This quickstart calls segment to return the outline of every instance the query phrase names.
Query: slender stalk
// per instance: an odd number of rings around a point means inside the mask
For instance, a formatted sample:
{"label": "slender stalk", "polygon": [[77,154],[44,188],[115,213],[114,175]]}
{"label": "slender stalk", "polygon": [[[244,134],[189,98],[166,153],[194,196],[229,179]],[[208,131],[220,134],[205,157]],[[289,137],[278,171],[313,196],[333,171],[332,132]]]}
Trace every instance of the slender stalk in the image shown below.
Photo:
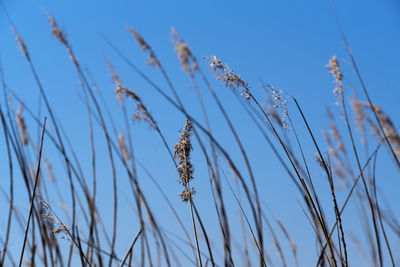
{"label": "slender stalk", "polygon": [[132,255],[132,250],[136,242],[143,230],[143,228],[141,228],[134,238],[126,254],[122,260],[120,266],[121,267],[124,265],[128,257],[128,256]]}
{"label": "slender stalk", "polygon": [[[5,257],[7,253],[7,249],[10,233],[12,219],[12,215],[14,202],[14,188],[13,169],[12,156],[11,158],[10,139],[9,141],[10,136],[9,129],[6,123],[2,108],[0,107],[0,113],[3,130],[6,143],[7,150],[7,154],[9,166],[9,174],[10,190],[9,188],[10,193],[9,208],[7,223],[6,232],[2,253],[0,261],[0,266],[4,266]],[[5,85],[2,66],[0,62],[0,72],[3,90],[5,91]]]}
{"label": "slender stalk", "polygon": [[41,137],[39,151],[37,162],[36,173],[34,185],[30,203],[30,207],[24,235],[24,240],[22,245],[22,249],[20,254],[19,265],[17,266],[21,267],[24,254],[24,252],[26,244],[28,232],[29,231],[30,221],[34,207],[34,202],[36,193],[36,189],[38,184],[40,170],[40,166],[42,154],[43,142],[46,123],[46,118],[45,116],[43,123],[43,125]]}

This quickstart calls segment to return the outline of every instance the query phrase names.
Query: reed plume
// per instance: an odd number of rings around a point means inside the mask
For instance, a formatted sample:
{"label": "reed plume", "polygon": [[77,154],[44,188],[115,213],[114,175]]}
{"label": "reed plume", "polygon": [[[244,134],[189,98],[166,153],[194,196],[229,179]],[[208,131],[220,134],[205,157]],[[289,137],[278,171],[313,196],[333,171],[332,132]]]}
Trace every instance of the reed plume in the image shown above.
{"label": "reed plume", "polygon": [[212,56],[210,57],[205,57],[205,58],[209,63],[209,65],[212,71],[215,75],[217,79],[221,81],[228,87],[235,91],[240,89],[241,91],[241,95],[243,95],[246,100],[250,100],[250,93],[248,85],[240,76],[240,75],[233,73],[235,72],[231,69],[220,60],[215,57],[217,56]]}
{"label": "reed plume", "polygon": [[154,52],[150,46],[148,44],[142,37],[139,32],[138,32],[133,28],[129,26],[128,25],[127,29],[131,34],[135,40],[142,50],[143,51],[148,52],[148,59],[144,62],[150,66],[154,67],[158,67],[161,65],[160,64],[156,57]]}
{"label": "reed plume", "polygon": [[28,143],[29,139],[27,129],[24,118],[22,114],[22,112],[23,108],[21,104],[18,109],[16,115],[16,123],[18,127],[20,137],[20,141],[23,146],[26,146]]}
{"label": "reed plume", "polygon": [[174,46],[174,49],[178,56],[178,58],[181,64],[184,71],[187,72],[191,73],[199,71],[198,70],[198,66],[196,58],[193,55],[188,45],[184,41],[175,29],[176,28],[172,28],[171,31],[171,40]]}
{"label": "reed plume", "polygon": [[179,194],[184,202],[189,201],[194,193],[194,189],[189,187],[189,183],[193,178],[193,167],[190,160],[190,155],[192,148],[190,138],[192,130],[192,124],[190,120],[186,120],[186,121],[179,135],[179,141],[175,144],[174,149],[174,156],[178,161],[178,165],[177,170],[180,178],[179,182],[186,188]]}

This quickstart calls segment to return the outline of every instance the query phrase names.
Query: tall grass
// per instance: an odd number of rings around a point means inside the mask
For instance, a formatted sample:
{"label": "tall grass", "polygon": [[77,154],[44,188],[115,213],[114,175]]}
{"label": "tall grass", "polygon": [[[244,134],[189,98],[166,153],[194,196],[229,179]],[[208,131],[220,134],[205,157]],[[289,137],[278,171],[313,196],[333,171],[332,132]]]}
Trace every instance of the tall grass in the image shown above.
{"label": "tall grass", "polygon": [[[78,129],[90,152],[87,158],[80,155],[82,148],[69,141],[70,129],[66,129],[48,95],[49,90],[35,64],[35,58],[16,27],[12,25],[17,44],[34,79],[31,90],[38,90],[45,110],[33,111],[7,82],[1,65],[3,103],[0,109],[3,137],[1,148],[7,155],[8,167],[2,167],[2,177],[10,178],[1,186],[3,197],[0,266],[191,266],[306,266],[305,253],[314,255],[314,266],[346,266],[359,264],[359,252],[373,266],[396,265],[399,261],[400,224],[396,216],[398,207],[395,203],[385,201],[385,193],[376,182],[387,174],[379,174],[378,154],[385,159],[391,159],[394,169],[400,170],[400,137],[396,127],[383,107],[374,104],[344,35],[343,39],[366,101],[348,97],[351,93],[343,84],[344,77],[338,60],[334,55],[326,66],[336,85],[332,97],[336,97],[336,110],[327,112],[329,127],[324,133],[325,142],[321,142],[313,123],[297,99],[265,83],[259,88],[246,82],[245,74],[239,75],[215,56],[197,58],[182,37],[173,29],[171,33],[172,46],[184,71],[190,80],[193,100],[182,96],[183,92],[149,43],[132,27],[127,29],[147,57],[146,63],[158,73],[155,79],[144,70],[148,67],[129,56],[104,35],[104,41],[124,63],[129,72],[142,79],[157,96],[150,100],[141,98],[140,93],[124,83],[109,59],[105,59],[104,67],[108,68],[116,99],[106,99],[88,70],[84,68],[72,45],[51,15],[47,14],[52,36],[64,49],[75,70],[81,89],[81,104],[87,113],[77,120],[87,120],[88,129]],[[295,229],[279,217],[287,214],[284,207],[281,214],[273,214],[268,207],[291,205],[287,203],[265,203],[266,186],[264,179],[272,169],[255,170],[256,161],[263,155],[276,157],[276,167],[286,172],[278,179],[291,181],[298,198],[303,217],[291,217],[299,227]],[[134,134],[139,122],[146,124],[165,152],[159,152],[164,162],[142,162],[135,146],[141,137]],[[165,124],[154,115],[160,101],[174,109],[183,128],[172,133],[165,129]],[[219,91],[230,90],[238,102],[234,113]],[[240,120],[234,117],[239,113],[254,125],[243,132]],[[159,177],[152,174],[165,166],[164,161],[175,171]],[[297,230],[308,233],[306,242],[296,240]],[[115,100],[119,106],[119,116],[109,110]],[[183,190],[178,194],[165,187],[166,182],[178,190],[181,184]],[[253,152],[251,140],[255,140],[261,152]],[[270,99],[266,103],[260,94],[261,90]],[[35,129],[43,134],[35,140]],[[187,204],[182,206],[176,199],[180,199]],[[222,84],[215,83],[213,74]],[[208,174],[209,189],[205,178]]]}

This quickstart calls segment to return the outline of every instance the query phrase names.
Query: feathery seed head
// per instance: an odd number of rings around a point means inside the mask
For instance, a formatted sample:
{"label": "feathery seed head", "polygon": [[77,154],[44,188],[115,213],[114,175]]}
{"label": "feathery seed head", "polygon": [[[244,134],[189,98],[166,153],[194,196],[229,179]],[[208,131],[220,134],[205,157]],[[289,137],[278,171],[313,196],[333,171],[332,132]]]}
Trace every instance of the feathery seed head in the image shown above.
{"label": "feathery seed head", "polygon": [[185,188],[180,194],[179,192],[179,196],[180,196],[182,201],[184,202],[188,202],[188,201],[193,198],[191,197],[195,194],[195,190],[194,188],[188,189],[190,188]]}
{"label": "feathery seed head", "polygon": [[336,56],[332,56],[330,60],[328,66],[327,64],[328,69],[328,72],[332,74],[336,80],[336,82],[338,82],[342,81],[343,77],[342,73],[341,73],[339,64]]}
{"label": "feathery seed head", "polygon": [[265,98],[265,102],[264,107],[267,112],[268,116],[280,126],[282,126],[281,118],[280,116],[274,107],[274,105],[271,98],[269,94],[266,94]]}
{"label": "feathery seed head", "polygon": [[69,231],[68,227],[58,220],[52,213],[53,213],[48,204],[41,200],[39,206],[39,213],[42,219],[42,220],[48,229],[52,237],[57,237],[55,236],[61,235],[61,238],[64,239],[70,240],[68,236],[69,236]]}
{"label": "feathery seed head", "polygon": [[152,49],[148,44],[137,31],[133,28],[129,26],[128,25],[127,29],[131,34],[135,40],[142,50],[142,51],[146,51],[150,54],[148,54],[148,58],[145,63],[153,67],[159,67],[160,64],[158,60],[155,55],[154,51]]}
{"label": "feathery seed head", "polygon": [[345,153],[346,151],[343,143],[342,138],[340,134],[338,129],[333,121],[331,121],[329,125],[330,128],[330,132],[333,138],[337,143],[336,144],[336,149],[340,151]]}
{"label": "feathery seed head", "polygon": [[[393,147],[393,149],[397,157],[400,157],[400,136],[396,129],[396,128],[393,123],[389,116],[388,116],[384,113],[379,105],[373,105],[372,107],[375,111],[379,120],[382,125],[383,131],[386,136]],[[366,106],[371,109],[371,106],[367,103],[362,103],[362,105]],[[379,132],[378,136],[381,136],[380,132],[378,131],[378,127],[375,126],[375,131]],[[370,122],[371,125],[375,123]]]}
{"label": "feathery seed head", "polygon": [[65,31],[61,30],[58,26],[54,18],[48,13],[47,15],[48,21],[51,27],[52,27],[51,32],[51,33],[66,49],[70,59],[75,65],[78,69],[80,69],[80,65],[67,40]]}
{"label": "feathery seed head", "polygon": [[132,117],[133,122],[142,121],[146,121],[149,125],[150,129],[156,129],[157,127],[156,122],[149,112],[145,105],[143,103],[139,96],[133,91],[128,89],[121,85],[121,86],[117,87],[116,92],[116,94],[124,94],[127,96],[132,98],[136,103],[135,111]]}
{"label": "feathery seed head", "polygon": [[275,89],[275,87],[269,84],[265,84],[272,92],[272,99],[273,103],[272,108],[279,109],[281,114],[280,123],[285,130],[289,129],[288,128],[287,120],[288,114],[287,106],[288,100],[283,96],[284,94],[285,93],[281,90],[279,91]]}
{"label": "feathery seed head", "polygon": [[151,50],[150,46],[149,46],[139,33],[133,28],[129,26],[127,28],[128,30],[132,35],[137,43],[143,51],[150,50]]}
{"label": "feathery seed head", "polygon": [[186,120],[186,122],[181,131],[180,130],[179,140],[174,147],[174,156],[178,161],[178,165],[177,170],[179,174],[180,178],[179,182],[186,186],[193,177],[193,167],[190,160],[190,154],[192,147],[190,139],[192,128],[192,124],[190,120]]}
{"label": "feathery seed head", "polygon": [[115,86],[115,88],[114,92],[118,101],[119,101],[121,105],[123,105],[122,96],[123,92],[123,87],[120,79],[118,75],[115,71],[112,65],[109,61],[108,59],[105,59],[107,66],[109,70],[110,76]]}
{"label": "feathery seed head", "polygon": [[156,123],[155,121],[147,109],[143,104],[141,101],[139,104],[138,102],[135,108],[135,111],[132,118],[133,122],[140,121],[144,121],[148,123],[151,130],[156,128]]}
{"label": "feathery seed head", "polygon": [[352,109],[355,115],[355,120],[356,124],[360,129],[364,128],[364,124],[363,123],[365,116],[365,114],[362,108],[362,106],[360,102],[358,100],[352,99],[350,102]]}
{"label": "feathery seed head", "polygon": [[198,67],[196,59],[192,54],[190,49],[189,47],[184,41],[174,28],[172,28],[171,31],[171,40],[174,46],[174,48],[178,56],[179,61],[180,61],[184,71],[190,73],[198,71]]}
{"label": "feathery seed head", "polygon": [[321,169],[325,171],[325,168],[323,159],[317,154],[316,155],[315,153],[314,158],[319,166],[320,166]]}
{"label": "feathery seed head", "polygon": [[22,105],[20,105],[17,111],[16,116],[16,123],[19,131],[21,144],[25,147],[28,143],[29,138],[28,137],[27,129],[24,118],[23,119],[22,112],[23,109]]}
{"label": "feathery seed head", "polygon": [[56,181],[52,168],[51,164],[50,164],[46,158],[43,158],[44,163],[45,167],[45,169],[46,169],[48,173],[48,177],[50,180],[50,181],[54,182]]}
{"label": "feathery seed head", "polygon": [[118,135],[118,145],[120,149],[124,160],[127,161],[129,160],[130,156],[128,152],[128,149],[127,149],[124,137],[124,134],[122,133]]}
{"label": "feathery seed head", "polygon": [[231,88],[232,90],[241,89],[241,95],[243,95],[245,99],[245,100],[249,100],[251,98],[251,94],[249,90],[248,84],[240,77],[240,75],[235,74],[232,69],[231,69],[220,60],[215,57],[217,56],[212,56],[210,57],[204,57],[209,63],[209,65],[212,71],[216,76],[217,80],[221,80],[226,86]]}
{"label": "feathery seed head", "polygon": [[52,27],[51,32],[52,35],[61,43],[65,46],[68,46],[68,42],[67,41],[65,32],[61,30],[60,29],[57,24],[54,18],[48,13],[47,15],[48,21],[51,27]]}
{"label": "feathery seed head", "polygon": [[15,37],[19,48],[24,55],[25,57],[28,61],[30,60],[30,56],[28,52],[27,48],[22,38],[15,28],[16,27],[11,26],[11,30],[15,33]]}
{"label": "feathery seed head", "polygon": [[358,105],[354,108],[356,115],[356,119],[358,115],[360,118],[360,120],[364,118],[370,127],[371,131],[371,135],[377,136],[379,139],[383,138],[378,126],[373,120],[365,115],[362,108],[366,108],[376,113],[377,117],[381,124],[384,134],[388,139],[392,146],[396,156],[400,158],[400,136],[395,127],[392,121],[389,116],[384,113],[382,109],[379,105],[371,105],[367,102],[355,101],[356,105]]}
{"label": "feathery seed head", "polygon": [[130,97],[136,102],[141,102],[141,100],[137,94],[133,91],[128,89],[125,87],[121,85],[122,86],[117,87],[115,91],[117,95],[118,94],[124,94],[128,97]]}
{"label": "feathery seed head", "polygon": [[343,89],[342,84],[343,76],[341,72],[339,64],[336,56],[332,56],[330,60],[329,59],[329,64],[325,66],[328,68],[328,72],[332,74],[335,79],[334,83],[337,85],[333,91],[334,94],[337,98],[337,104],[339,99],[343,94]]}

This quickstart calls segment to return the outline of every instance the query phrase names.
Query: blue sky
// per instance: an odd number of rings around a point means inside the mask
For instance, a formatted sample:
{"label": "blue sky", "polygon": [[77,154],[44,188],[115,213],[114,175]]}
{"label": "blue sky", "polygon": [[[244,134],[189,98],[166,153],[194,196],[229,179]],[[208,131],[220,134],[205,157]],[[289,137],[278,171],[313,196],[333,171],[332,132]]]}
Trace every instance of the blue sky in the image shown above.
{"label": "blue sky", "polygon": [[[162,86],[166,85],[158,71],[144,64],[145,57],[126,30],[126,26],[135,27],[152,47],[170,75],[189,111],[200,119],[201,115],[189,78],[182,71],[170,40],[170,28],[174,27],[190,46],[202,69],[207,71],[208,67],[201,57],[214,55],[230,66],[248,82],[255,95],[262,101],[265,95],[258,85],[263,81],[285,91],[298,99],[319,141],[323,141],[321,130],[328,126],[325,109],[328,105],[336,113],[333,79],[325,67],[332,55],[337,55],[344,73],[346,95],[351,97],[353,89],[364,100],[360,86],[351,65],[336,23],[337,16],[352,49],[373,101],[383,106],[386,113],[391,114],[395,126],[400,123],[398,116],[400,68],[400,2],[395,0],[371,1],[335,1],[336,16],[330,1],[300,1],[294,0],[272,1],[80,1],[64,1],[29,0],[25,1],[1,1],[27,45],[39,74],[45,86],[47,95],[66,131],[83,165],[90,168],[90,155],[86,111],[76,73],[63,48],[50,34],[50,28],[45,15],[48,11],[67,33],[67,37],[82,65],[88,68],[102,92],[119,131],[123,131],[123,121],[113,91],[104,57],[111,61],[124,84],[137,92],[143,99],[162,128],[171,147],[177,141],[178,131],[186,118],[167,103],[130,69],[110,48],[100,36],[104,35],[147,74]],[[299,205],[300,196],[266,145],[259,146],[260,136],[228,89],[219,84],[210,73],[209,77],[232,117],[238,132],[249,152],[263,199],[271,215],[281,219],[298,243],[301,266],[308,266],[315,261],[314,243],[309,240],[313,233]],[[133,126],[134,148],[138,159],[150,170],[182,212],[188,212],[176,195],[180,190],[175,171],[158,137],[143,124]],[[17,47],[7,19],[1,10],[0,15],[0,58],[8,85],[34,110],[38,109],[39,93],[25,61]],[[195,146],[193,159],[196,170],[194,185],[197,189],[196,200],[205,217],[216,218],[210,210],[210,193],[206,167],[199,148]],[[203,86],[205,102],[210,111],[215,135],[233,156],[239,166],[243,166],[231,136],[226,136],[227,128],[212,99],[206,94]],[[388,158],[382,155],[380,169],[383,179],[380,184],[387,197],[393,200],[399,184],[398,173],[385,162]],[[109,226],[106,214],[111,213],[109,167],[99,163],[100,192],[105,194],[98,200],[104,208],[105,223]],[[160,210],[159,217],[161,221],[169,221],[170,212],[152,184],[141,170],[143,186],[151,197],[154,209]],[[60,173],[60,187],[65,186],[62,165],[58,156],[53,158],[54,148],[45,145],[45,155]],[[96,129],[98,162],[106,161],[106,149],[100,129]],[[131,195],[121,180],[121,208],[130,210]],[[121,233],[132,226],[134,214],[121,212]],[[328,191],[326,181],[315,167],[314,172],[323,193]],[[310,159],[314,153],[306,134],[300,130]],[[358,222],[348,213],[346,218],[350,228],[357,228]],[[130,237],[119,235],[122,250],[129,245]],[[368,265],[368,260],[355,256],[354,265]],[[231,212],[238,212],[234,200],[227,189],[227,197],[232,203]],[[209,225],[210,231],[218,235],[217,226],[211,219]],[[173,230],[179,229],[172,223],[166,223],[165,228]],[[34,123],[27,123],[32,129],[32,135],[36,134]],[[395,246],[399,250],[399,239],[393,239]],[[24,195],[21,199],[21,210],[27,210],[23,203]],[[266,251],[275,254],[271,245]],[[2,148],[1,159],[6,159]],[[1,98],[1,105],[5,105],[5,99]],[[296,111],[289,102],[290,110]],[[132,236],[137,229],[129,231]],[[328,206],[331,199],[325,198]],[[42,116],[46,112],[42,106]]]}

